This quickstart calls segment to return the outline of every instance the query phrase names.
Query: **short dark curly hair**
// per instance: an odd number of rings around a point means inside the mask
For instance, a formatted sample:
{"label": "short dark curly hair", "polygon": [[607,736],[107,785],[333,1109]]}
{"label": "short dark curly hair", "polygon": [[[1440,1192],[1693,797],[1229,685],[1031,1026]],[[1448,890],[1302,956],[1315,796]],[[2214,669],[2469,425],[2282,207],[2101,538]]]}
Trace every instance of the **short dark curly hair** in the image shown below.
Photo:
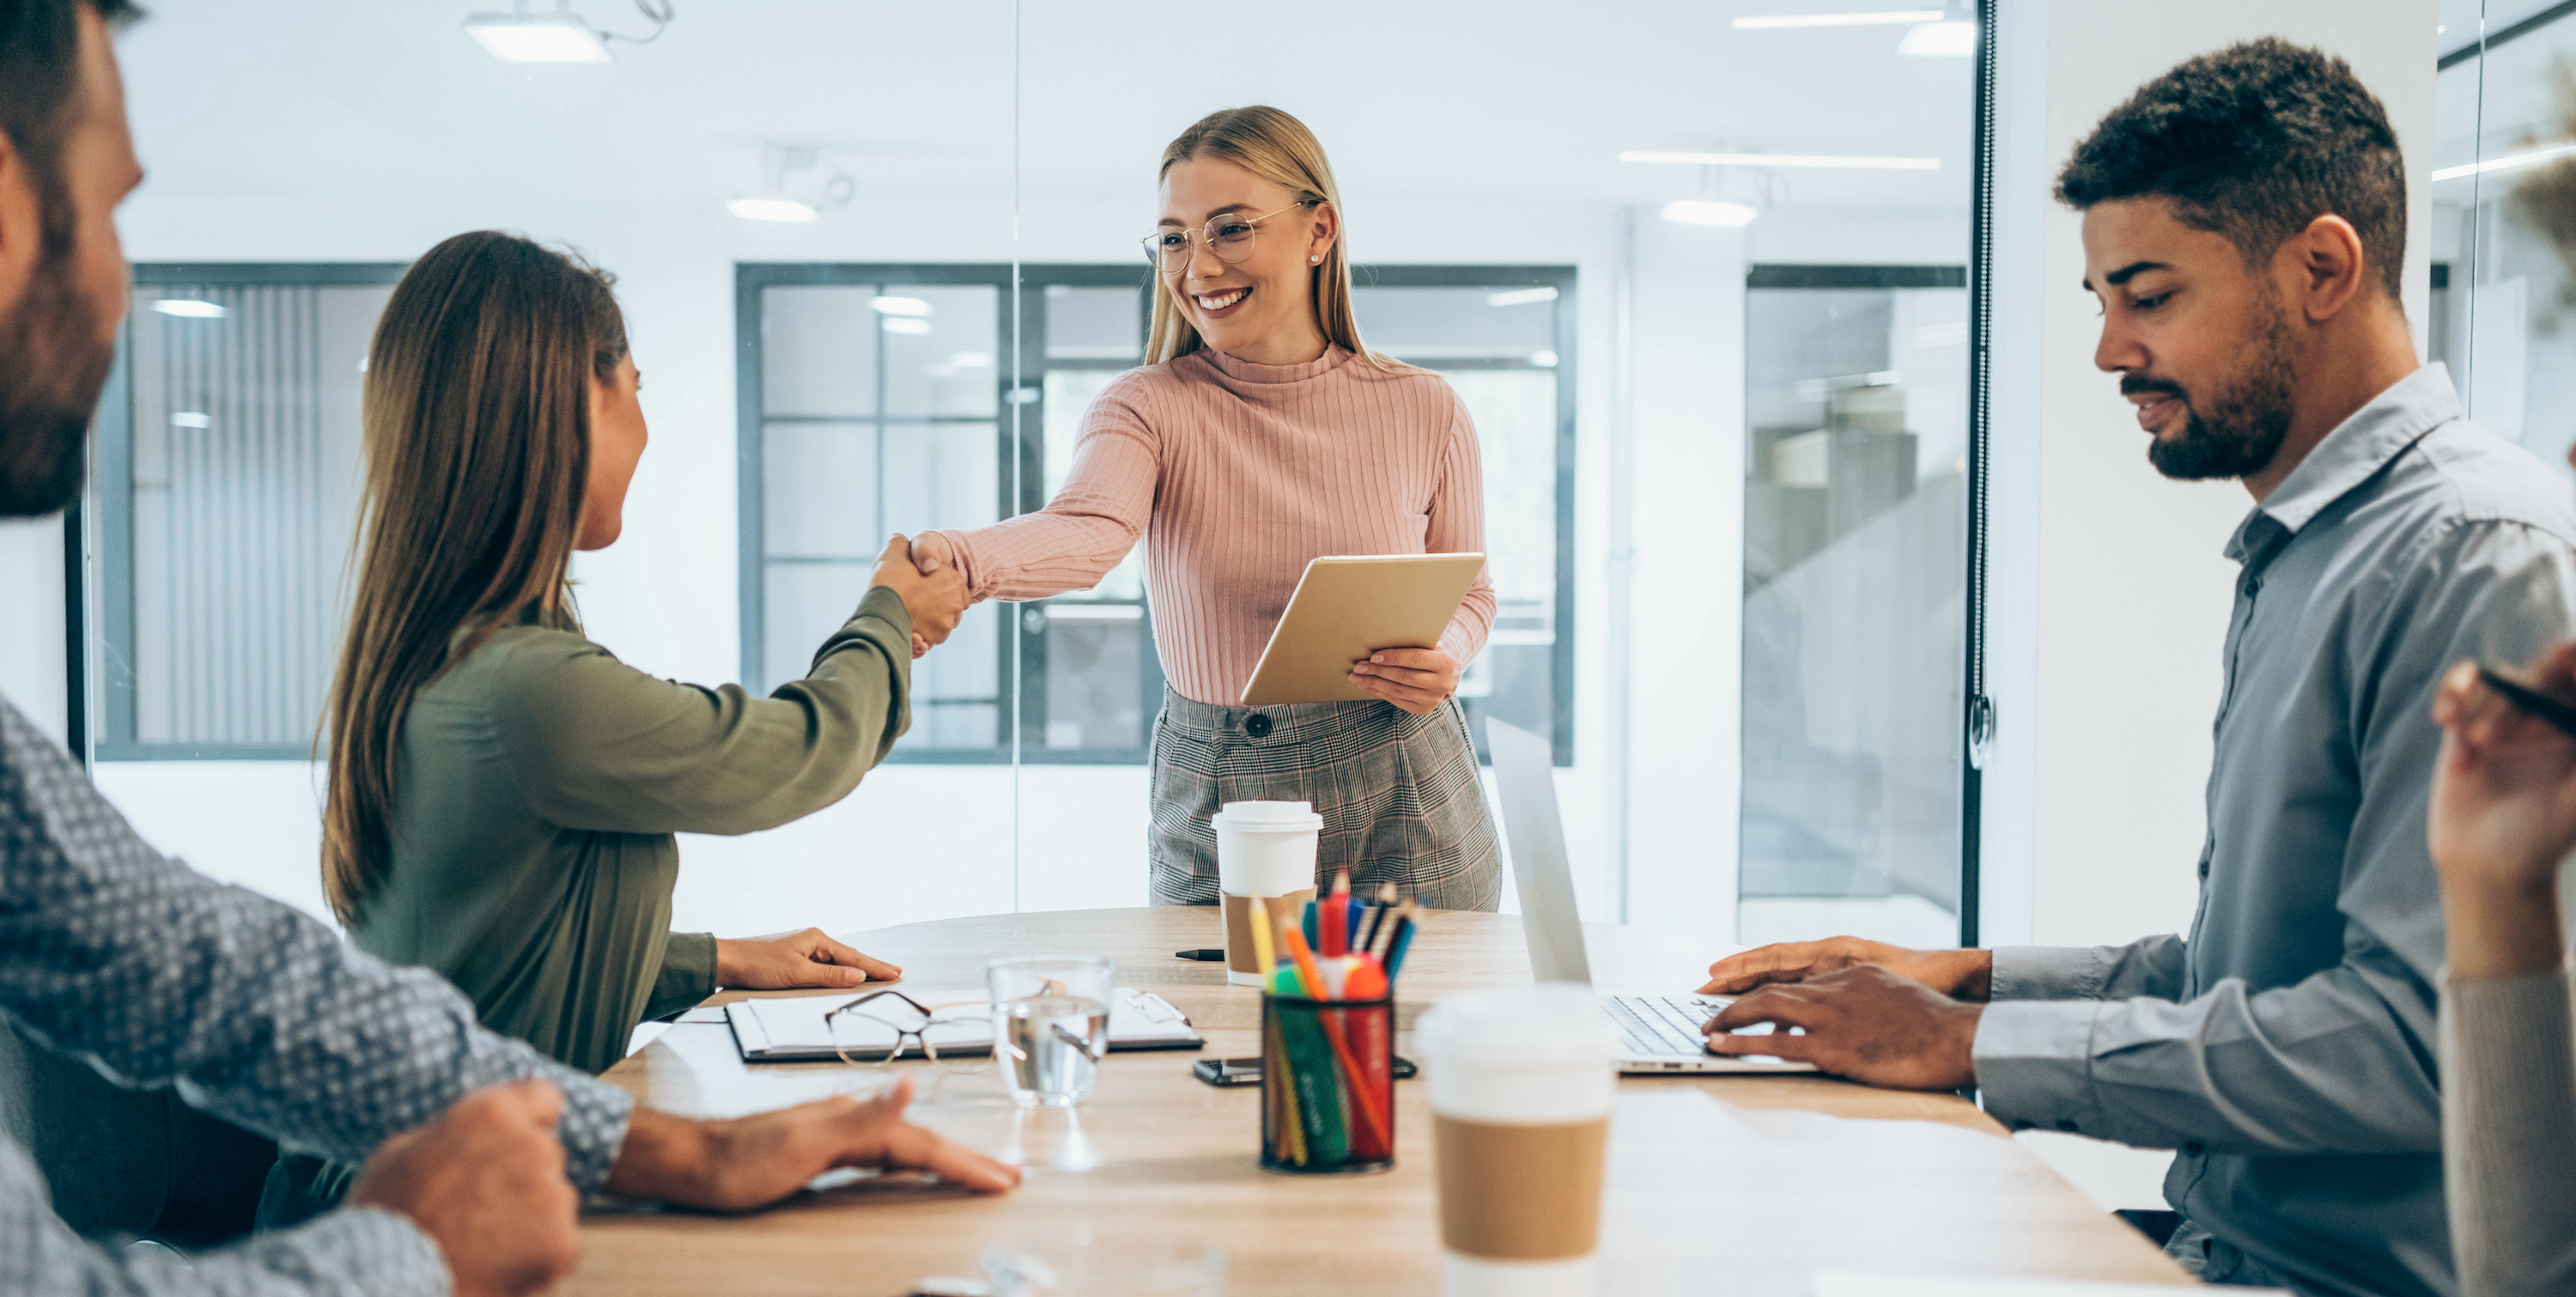
{"label": "short dark curly hair", "polygon": [[2338,215],[2352,225],[2391,300],[2400,297],[2407,221],[2404,161],[2383,105],[2340,57],[2268,36],[2190,59],[2142,87],[2078,144],[2054,187],[2058,200],[2080,211],[2106,201],[2153,196],[2170,198],[2184,223],[2229,237],[2250,267],[2264,264],[2284,241],[2324,214]]}

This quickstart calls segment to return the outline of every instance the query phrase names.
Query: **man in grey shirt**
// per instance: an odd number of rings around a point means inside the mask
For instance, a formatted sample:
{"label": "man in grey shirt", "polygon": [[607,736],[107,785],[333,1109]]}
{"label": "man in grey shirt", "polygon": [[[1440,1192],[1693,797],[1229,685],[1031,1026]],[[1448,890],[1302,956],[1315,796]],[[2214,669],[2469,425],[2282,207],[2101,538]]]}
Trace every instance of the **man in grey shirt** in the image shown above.
{"label": "man in grey shirt", "polygon": [[[192,1106],[364,1166],[343,1210],[186,1261],[166,1251],[110,1250],[78,1237],[49,1210],[39,1169],[0,1135],[0,1293],[514,1295],[549,1288],[574,1262],[579,1191],[740,1211],[777,1200],[833,1166],[918,1166],[980,1191],[1007,1190],[1019,1173],[901,1120],[904,1087],[868,1104],[844,1098],[726,1121],[688,1121],[637,1106],[625,1093],[478,1027],[471,1003],[426,970],[396,970],[348,947],[328,928],[279,903],[203,878],[145,845],[61,750],[0,701],[0,1014],[25,1033],[129,1085],[176,1085]],[[112,354],[127,279],[111,213],[138,179],[107,22],[132,14],[123,0],[0,0],[0,517],[56,513],[80,487],[84,435]]]}
{"label": "man in grey shirt", "polygon": [[[1758,949],[1712,966],[1710,991],[1750,991],[1710,1023],[1713,1049],[1790,1056],[1875,1084],[1980,1090],[1988,1111],[2012,1124],[2179,1150],[2165,1192],[2183,1218],[2168,1251],[2209,1281],[2282,1284],[2313,1293],[2449,1294],[2456,1286],[2444,1219],[2435,1021],[2444,928],[2425,838],[2426,794],[2440,738],[2428,707],[2445,668],[2459,660],[2524,661],[2576,610],[2576,518],[2538,460],[2467,422],[2444,370],[2418,366],[2398,298],[2406,211],[2402,161],[2383,109],[2340,59],[2266,39],[2189,61],[2143,88],[2076,148],[2057,195],[2084,213],[2087,286],[2104,306],[2097,365],[2121,376],[2159,470],[2174,478],[2239,478],[2258,502],[2225,548],[2242,567],[2223,662],[2198,910],[2188,941],[2165,935],[2114,948],[1915,952],[1847,938]],[[1801,1036],[1733,1034],[1758,1021],[1804,1028]]]}

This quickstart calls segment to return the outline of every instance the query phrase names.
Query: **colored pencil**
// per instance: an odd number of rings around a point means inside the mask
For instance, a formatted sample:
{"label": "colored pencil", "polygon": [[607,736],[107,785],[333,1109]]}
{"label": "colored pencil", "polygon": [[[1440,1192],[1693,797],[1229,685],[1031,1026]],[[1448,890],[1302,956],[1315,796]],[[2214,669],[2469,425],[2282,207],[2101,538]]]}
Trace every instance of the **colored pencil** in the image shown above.
{"label": "colored pencil", "polygon": [[1318,923],[1322,944],[1315,949],[1323,957],[1334,957],[1346,953],[1350,896],[1348,875],[1346,871],[1338,874],[1332,892],[1319,908]]}
{"label": "colored pencil", "polygon": [[1258,971],[1265,985],[1275,964],[1275,953],[1271,937],[1271,922],[1265,899],[1256,896],[1248,899],[1252,912],[1249,927]]}
{"label": "colored pencil", "polygon": [[1356,947],[1364,952],[1374,951],[1378,935],[1391,909],[1397,903],[1397,891],[1393,883],[1381,884],[1378,895],[1378,904],[1371,909],[1369,923],[1365,934]]}
{"label": "colored pencil", "polygon": [[1391,983],[1397,976],[1418,928],[1412,916],[1412,910],[1417,907],[1408,906],[1408,912],[1399,918],[1394,934],[1390,939],[1384,962],[1386,975]]}
{"label": "colored pencil", "polygon": [[1307,998],[1320,1001],[1326,998],[1326,987],[1312,952],[1300,933],[1292,929],[1285,933],[1288,950],[1298,974],[1302,989]]}

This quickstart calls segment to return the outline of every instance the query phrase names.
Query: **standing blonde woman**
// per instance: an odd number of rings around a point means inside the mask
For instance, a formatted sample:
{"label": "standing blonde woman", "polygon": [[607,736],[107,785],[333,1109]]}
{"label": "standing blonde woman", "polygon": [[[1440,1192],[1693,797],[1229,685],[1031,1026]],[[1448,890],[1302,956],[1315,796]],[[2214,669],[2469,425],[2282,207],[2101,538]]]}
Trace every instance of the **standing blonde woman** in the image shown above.
{"label": "standing blonde woman", "polygon": [[1481,575],[1437,645],[1384,651],[1353,667],[1352,682],[1381,701],[1244,708],[1236,703],[1307,562],[1317,556],[1481,551],[1481,471],[1474,429],[1460,400],[1442,378],[1369,351],[1354,320],[1338,193],[1321,145],[1297,119],[1272,107],[1222,109],[1188,128],[1161,153],[1159,224],[1144,243],[1158,274],[1147,365],[1114,381],[1088,410],[1066,484],[1046,509],[979,530],[926,533],[914,546],[926,574],[953,562],[975,598],[1030,599],[1093,586],[1145,536],[1149,601],[1168,685],[1152,742],[1151,882],[1157,904],[1210,904],[1218,897],[1212,814],[1226,801],[1310,800],[1324,819],[1318,883],[1347,867],[1356,885],[1389,882],[1434,908],[1494,909],[1500,864],[1463,716],[1454,699],[1461,671],[1485,642],[1496,608],[1490,582]]}

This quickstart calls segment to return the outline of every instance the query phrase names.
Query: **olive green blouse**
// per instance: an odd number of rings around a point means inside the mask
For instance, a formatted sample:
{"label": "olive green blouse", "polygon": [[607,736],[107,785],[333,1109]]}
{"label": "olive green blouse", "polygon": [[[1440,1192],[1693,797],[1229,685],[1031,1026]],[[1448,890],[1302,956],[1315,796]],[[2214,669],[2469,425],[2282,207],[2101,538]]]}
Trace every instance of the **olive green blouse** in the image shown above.
{"label": "olive green blouse", "polygon": [[619,1060],[637,1023],[686,1008],[715,991],[715,938],[668,930],[678,859],[674,833],[740,834],[779,826],[845,798],[908,727],[911,616],[892,590],[871,588],[847,623],[820,647],[808,676],[757,699],[736,684],[710,688],[658,679],[626,665],[573,630],[528,623],[499,628],[415,697],[402,733],[388,870],[364,902],[350,938],[381,959],[437,970],[473,1000],[484,1025],[594,1074]]}

